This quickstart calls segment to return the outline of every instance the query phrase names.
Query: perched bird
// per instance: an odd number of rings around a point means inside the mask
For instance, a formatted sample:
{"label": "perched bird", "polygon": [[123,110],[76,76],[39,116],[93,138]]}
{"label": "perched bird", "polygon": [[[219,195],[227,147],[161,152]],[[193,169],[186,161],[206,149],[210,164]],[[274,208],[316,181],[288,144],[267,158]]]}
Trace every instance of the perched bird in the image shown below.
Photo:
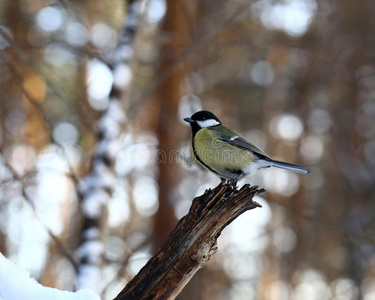
{"label": "perched bird", "polygon": [[311,169],[294,164],[273,160],[266,153],[232,131],[222,125],[221,121],[212,113],[208,111],[200,111],[195,113],[189,118],[183,119],[190,124],[192,131],[192,142],[191,146],[192,158],[205,168],[212,172],[222,179],[230,184],[235,186],[237,181],[259,169],[274,167],[301,173],[307,174],[311,173]]}

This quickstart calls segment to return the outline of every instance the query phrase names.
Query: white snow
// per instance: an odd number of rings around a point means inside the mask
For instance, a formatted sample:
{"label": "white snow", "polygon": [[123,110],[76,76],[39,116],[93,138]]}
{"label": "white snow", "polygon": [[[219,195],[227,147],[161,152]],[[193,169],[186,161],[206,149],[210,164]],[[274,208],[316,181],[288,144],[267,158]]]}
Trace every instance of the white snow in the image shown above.
{"label": "white snow", "polygon": [[20,268],[6,258],[0,253],[0,300],[30,300],[28,299],[38,300],[100,300],[100,297],[92,291],[88,289],[83,289],[76,292],[61,291],[61,290],[43,286],[34,279],[30,277],[27,271]]}

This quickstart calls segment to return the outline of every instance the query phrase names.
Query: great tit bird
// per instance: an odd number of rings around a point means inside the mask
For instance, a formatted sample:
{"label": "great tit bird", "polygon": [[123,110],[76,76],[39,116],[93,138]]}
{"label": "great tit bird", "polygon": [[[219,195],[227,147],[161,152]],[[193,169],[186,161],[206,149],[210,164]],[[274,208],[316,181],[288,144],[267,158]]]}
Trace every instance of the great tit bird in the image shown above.
{"label": "great tit bird", "polygon": [[192,158],[205,168],[212,172],[225,181],[232,185],[236,185],[236,182],[245,176],[250,174],[259,169],[274,167],[305,174],[311,173],[311,169],[294,164],[273,160],[266,153],[232,131],[222,125],[221,121],[212,113],[208,111],[200,111],[195,113],[189,118],[183,119],[190,124],[192,131],[192,142],[191,146]]}

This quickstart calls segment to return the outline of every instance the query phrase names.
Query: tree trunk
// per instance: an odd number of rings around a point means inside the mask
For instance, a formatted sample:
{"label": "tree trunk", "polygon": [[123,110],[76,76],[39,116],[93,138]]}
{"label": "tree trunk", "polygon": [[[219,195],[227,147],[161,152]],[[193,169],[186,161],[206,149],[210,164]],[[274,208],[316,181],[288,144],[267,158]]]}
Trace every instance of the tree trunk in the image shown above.
{"label": "tree trunk", "polygon": [[177,117],[179,104],[182,94],[181,87],[189,74],[189,62],[181,58],[191,42],[191,38],[190,33],[192,24],[188,23],[185,14],[189,11],[193,10],[194,3],[189,1],[189,5],[180,0],[169,0],[167,3],[167,10],[161,30],[162,34],[169,37],[163,44],[161,48],[160,67],[159,65],[158,73],[163,75],[156,94],[158,101],[157,105],[159,110],[159,120],[156,132],[159,143],[159,148],[160,152],[165,154],[167,161],[161,161],[158,166],[159,168],[158,185],[159,189],[159,208],[154,217],[154,243],[155,249],[159,248],[175,225],[177,221],[172,200],[175,193],[175,188],[180,180],[178,163],[170,154],[181,146],[181,138],[180,131],[175,128],[181,125]]}

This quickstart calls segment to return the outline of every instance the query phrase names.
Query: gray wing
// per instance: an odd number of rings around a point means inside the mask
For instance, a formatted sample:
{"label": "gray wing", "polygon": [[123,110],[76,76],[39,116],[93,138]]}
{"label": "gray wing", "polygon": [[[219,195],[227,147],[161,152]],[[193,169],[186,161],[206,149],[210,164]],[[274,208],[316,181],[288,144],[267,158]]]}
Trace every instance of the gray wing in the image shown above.
{"label": "gray wing", "polygon": [[223,137],[223,136],[219,138],[219,139],[230,144],[230,145],[253,152],[257,155],[262,158],[269,158],[269,156],[262,150],[252,144],[243,138],[238,136],[231,136],[233,137],[226,136]]}
{"label": "gray wing", "polygon": [[243,138],[240,137],[225,127],[221,129],[221,136],[216,138],[222,141],[227,143],[235,147],[253,152],[259,159],[267,161],[269,163],[259,168],[274,167],[289,170],[300,173],[308,174],[312,172],[311,169],[301,166],[294,164],[278,161],[272,160],[266,153]]}

